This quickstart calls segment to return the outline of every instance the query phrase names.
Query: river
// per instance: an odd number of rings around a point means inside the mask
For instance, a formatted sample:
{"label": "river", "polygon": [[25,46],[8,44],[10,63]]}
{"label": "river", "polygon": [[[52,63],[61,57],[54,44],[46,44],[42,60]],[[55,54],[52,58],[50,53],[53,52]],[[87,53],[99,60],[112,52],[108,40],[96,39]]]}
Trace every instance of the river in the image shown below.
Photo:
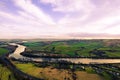
{"label": "river", "polygon": [[11,43],[8,45],[11,45],[18,46],[14,52],[9,55],[9,57],[14,57],[16,59],[26,59],[24,58],[29,59],[33,60],[31,61],[36,61],[40,62],[45,61],[49,61],[53,62],[65,60],[63,61],[69,61],[73,63],[77,63],[75,64],[79,63],[88,64],[99,64],[112,63],[120,63],[120,59],[97,59],[83,58],[30,58],[20,55],[20,53],[24,52],[26,47],[27,46],[20,45],[15,43]]}

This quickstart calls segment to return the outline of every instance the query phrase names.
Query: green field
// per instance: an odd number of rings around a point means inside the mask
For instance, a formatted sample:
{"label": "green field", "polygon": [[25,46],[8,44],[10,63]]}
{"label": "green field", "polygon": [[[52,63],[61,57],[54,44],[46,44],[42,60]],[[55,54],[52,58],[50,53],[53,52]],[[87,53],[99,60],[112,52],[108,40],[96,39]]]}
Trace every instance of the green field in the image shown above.
{"label": "green field", "polygon": [[0,55],[10,52],[6,49],[2,48],[0,48],[0,49]]}
{"label": "green field", "polygon": [[[117,80],[120,79],[120,77],[117,75],[113,76],[114,72],[120,73],[119,69],[120,69],[119,64],[115,64],[97,65],[97,69],[90,65],[82,65],[65,64],[67,65],[56,63],[25,63],[12,61],[15,66],[20,70],[26,73],[35,77],[40,78],[47,80],[63,80],[67,79],[70,80],[74,80],[73,78],[74,73],[76,77],[76,79],[75,80],[111,80],[115,80],[117,77]],[[111,58],[113,57],[120,58],[120,40],[67,40],[65,41],[50,41],[26,42],[22,44],[26,46],[27,46],[26,52],[28,51],[29,54],[33,54],[35,53],[40,54],[41,51],[45,52],[47,54],[58,54],[63,56],[66,55],[64,56],[86,57],[96,57],[101,58],[105,57],[106,58],[110,57]],[[9,69],[5,66],[2,66],[0,63],[0,80],[15,80],[14,76]],[[0,55],[7,53],[8,53],[8,50],[4,48],[0,48]],[[111,73],[108,72],[113,72]]]}
{"label": "green field", "polygon": [[0,63],[0,80],[17,80],[13,77],[15,76],[11,73],[11,71],[6,68],[8,67],[2,66]]}
{"label": "green field", "polygon": [[[22,44],[26,46],[27,46],[29,50],[36,51],[45,51],[51,53],[58,54],[62,54],[70,56],[74,56],[89,57],[120,57],[120,39],[119,41],[117,40],[70,40],[66,41],[60,41],[44,42],[29,42]],[[90,53],[91,52],[93,53]]]}

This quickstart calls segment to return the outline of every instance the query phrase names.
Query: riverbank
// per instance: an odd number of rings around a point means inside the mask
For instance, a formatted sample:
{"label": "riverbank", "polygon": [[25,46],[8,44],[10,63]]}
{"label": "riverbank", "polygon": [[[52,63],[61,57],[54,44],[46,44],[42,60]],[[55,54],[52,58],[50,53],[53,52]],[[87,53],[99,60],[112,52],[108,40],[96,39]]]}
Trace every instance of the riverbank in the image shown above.
{"label": "riverbank", "polygon": [[27,61],[25,60],[30,59],[32,61],[40,62],[45,61],[52,62],[56,62],[59,61],[57,62],[62,61],[66,61],[78,64],[78,63],[87,64],[105,64],[116,63],[120,63],[120,59],[98,59],[84,58],[32,58],[26,57],[21,55],[22,52],[24,52],[26,47],[25,46],[13,43],[9,44],[12,45],[18,46],[14,52],[10,55],[8,56],[10,57],[14,57],[12,58],[19,59]]}

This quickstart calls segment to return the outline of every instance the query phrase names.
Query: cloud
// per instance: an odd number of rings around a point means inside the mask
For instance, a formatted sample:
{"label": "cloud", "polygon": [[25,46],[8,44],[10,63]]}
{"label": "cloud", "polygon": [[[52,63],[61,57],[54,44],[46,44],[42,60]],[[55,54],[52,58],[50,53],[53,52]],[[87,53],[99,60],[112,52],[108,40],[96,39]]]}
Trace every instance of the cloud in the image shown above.
{"label": "cloud", "polygon": [[114,38],[119,39],[120,39],[119,35],[120,37],[120,34],[114,35],[116,34],[112,34],[100,33],[71,33],[69,34],[65,34],[72,38],[77,38],[90,39],[107,39],[105,38],[110,39],[116,39]]}
{"label": "cloud", "polygon": [[[120,29],[120,10],[119,12],[120,6],[120,1],[118,0],[74,0],[76,1],[70,0],[38,0],[40,5],[40,6],[33,3],[33,0],[10,0],[14,3],[8,5],[11,5],[18,8],[10,9],[12,8],[8,7],[7,1],[4,2],[4,1],[0,3],[0,6],[3,6],[8,9],[2,10],[0,7],[0,33],[1,39],[2,37],[11,38],[36,38],[46,37],[57,38],[66,38],[75,37],[79,38],[90,37],[98,37],[96,36],[104,37],[104,36],[109,38],[113,36],[113,37],[117,38],[120,33],[119,31]],[[57,18],[53,15],[49,14],[50,13],[63,13],[58,15],[59,16],[63,15],[65,17],[58,18],[60,19],[56,21],[55,18]],[[47,10],[47,8],[48,7],[50,7],[51,5],[51,10]],[[7,12],[6,10],[11,10],[11,12]],[[10,34],[6,34],[6,32],[8,33]],[[42,8],[45,7],[46,7],[46,8]]]}
{"label": "cloud", "polygon": [[32,4],[31,0],[20,0],[18,1],[14,0],[16,6],[20,7],[22,10],[25,10],[23,11],[31,15],[32,16],[33,16],[37,19],[42,21],[46,23],[53,24],[54,24],[54,23],[50,16],[46,14],[39,8],[33,4]]}
{"label": "cloud", "polygon": [[[7,13],[2,11],[0,11],[0,18],[1,16],[0,21],[1,21],[0,23],[1,31],[0,29],[1,34],[0,35],[2,39],[2,37],[5,38],[4,36],[6,36],[7,39],[8,38],[14,38],[18,37],[16,38],[20,37],[20,36],[25,38],[26,37],[40,37],[39,34],[48,34],[49,32],[49,31],[47,32],[46,30],[50,29],[50,32],[52,28],[53,30],[53,26],[51,26],[55,23],[51,20],[53,19],[48,15],[42,12],[42,10],[38,8],[29,1],[31,0],[22,0],[18,1],[14,0],[15,1],[14,4],[15,5],[19,7],[20,8],[22,9],[20,10],[19,10],[17,15],[11,13]],[[6,35],[6,33],[10,33],[8,34]]]}
{"label": "cloud", "polygon": [[[120,2],[119,0],[111,1],[113,0],[102,0],[98,2],[95,0],[88,0],[87,2],[87,0],[84,2],[88,4],[86,5],[81,5],[79,8],[79,10],[74,9],[75,14],[71,14],[71,12],[60,20],[59,19],[59,24],[60,24],[65,27],[70,28],[71,32],[79,32],[77,33],[81,32],[96,33],[101,33],[120,34],[117,30],[116,32],[116,30],[120,29],[119,25],[120,21],[120,10],[119,12],[120,4],[119,6]],[[62,9],[66,12],[67,8],[65,11],[66,6],[62,6],[61,10]],[[77,0],[78,4],[74,4],[76,5],[80,5],[79,0]],[[81,15],[81,12],[82,12],[84,11],[84,15]],[[86,7],[82,9],[84,10],[82,11],[81,11],[81,10],[82,7]],[[111,28],[111,27],[108,26],[112,26],[113,28],[113,32]],[[98,3],[100,3],[101,1],[101,4],[98,5]],[[91,6],[92,7],[87,7],[87,6]],[[66,5],[70,5],[68,4],[70,3],[66,4]],[[90,11],[88,10],[89,8],[90,10]],[[85,11],[87,11],[89,12],[85,12]]]}
{"label": "cloud", "polygon": [[93,5],[91,5],[90,0],[84,0],[86,1],[80,0],[74,0],[76,1],[70,0],[40,0],[41,2],[47,4],[51,4],[53,8],[53,11],[68,12],[81,11],[86,11],[86,12],[90,11],[93,7]]}

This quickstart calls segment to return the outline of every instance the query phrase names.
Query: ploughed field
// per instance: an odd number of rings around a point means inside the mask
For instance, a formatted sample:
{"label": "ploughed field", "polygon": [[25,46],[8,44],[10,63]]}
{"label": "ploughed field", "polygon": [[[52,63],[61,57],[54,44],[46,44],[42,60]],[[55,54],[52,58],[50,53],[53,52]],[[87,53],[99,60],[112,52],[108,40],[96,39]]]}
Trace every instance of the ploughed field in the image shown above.
{"label": "ploughed field", "polygon": [[[45,65],[44,63],[39,64],[25,63],[13,62],[17,67],[19,69],[24,72],[33,76],[47,80],[82,80],[80,79],[85,80],[93,80],[91,79],[98,80],[105,80],[104,77],[105,76],[101,76],[97,74],[96,73],[91,67],[87,67],[87,65],[83,70],[82,67],[80,71],[80,69],[76,70],[70,70],[72,69],[68,67],[64,68],[66,67],[59,68],[58,69],[57,64],[52,64],[48,66],[49,65],[43,66],[44,65]],[[73,65],[68,65],[71,66]],[[40,64],[44,64],[42,65]]]}
{"label": "ploughed field", "polygon": [[27,46],[27,50],[25,50],[29,53],[28,54],[32,53],[32,54],[36,53],[34,54],[40,55],[42,51],[43,52],[46,52],[44,53],[49,55],[51,54],[52,56],[56,55],[61,56],[65,57],[63,56],[76,57],[89,57],[104,58],[120,58],[120,40],[64,40],[62,41],[48,41],[42,42],[44,41],[40,42],[27,42],[22,44],[25,46]]}

